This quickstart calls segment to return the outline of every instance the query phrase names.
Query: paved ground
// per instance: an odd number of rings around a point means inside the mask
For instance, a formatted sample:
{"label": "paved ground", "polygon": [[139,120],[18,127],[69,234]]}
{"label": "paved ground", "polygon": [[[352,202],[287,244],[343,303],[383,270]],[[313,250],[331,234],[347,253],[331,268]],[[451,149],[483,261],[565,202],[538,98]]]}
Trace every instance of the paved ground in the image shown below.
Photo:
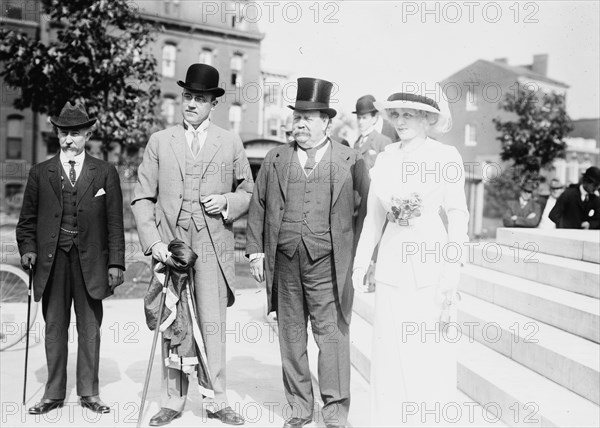
{"label": "paved ground", "polygon": [[[44,384],[47,375],[43,345],[43,323],[39,313],[30,340],[27,398],[25,408],[21,404],[24,357],[24,344],[19,344],[7,351],[0,352],[0,375],[1,425],[8,427],[43,426],[83,426],[92,423],[96,426],[133,426],[137,420],[141,395],[152,339],[151,332],[146,328],[140,299],[120,299],[108,298],[104,303],[105,313],[102,330],[101,364],[100,369],[101,396],[112,408],[111,414],[97,415],[78,406],[75,387],[76,333],[72,325],[69,349],[69,375],[67,387],[67,403],[65,407],[43,416],[29,416],[25,409],[41,398]],[[277,338],[264,317],[265,307],[265,292],[248,289],[237,291],[237,303],[228,313],[227,349],[228,353],[227,373],[229,398],[232,406],[246,418],[248,426],[282,426],[287,408],[282,386],[280,359]],[[192,386],[184,415],[169,426],[193,426],[222,427],[221,423],[207,418],[202,408],[200,394]],[[154,362],[148,397],[143,418],[144,427],[159,408],[160,372],[158,352]]]}

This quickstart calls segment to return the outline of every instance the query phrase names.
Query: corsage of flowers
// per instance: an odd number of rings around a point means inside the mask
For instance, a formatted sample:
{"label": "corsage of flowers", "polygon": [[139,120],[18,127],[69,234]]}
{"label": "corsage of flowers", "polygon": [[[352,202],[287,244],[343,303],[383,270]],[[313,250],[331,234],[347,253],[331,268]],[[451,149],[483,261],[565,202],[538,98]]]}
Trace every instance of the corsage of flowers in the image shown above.
{"label": "corsage of flowers", "polygon": [[419,194],[412,192],[408,198],[402,198],[392,197],[391,201],[392,203],[391,212],[388,212],[387,216],[388,220],[402,226],[409,226],[409,220],[421,216],[422,202],[421,198]]}

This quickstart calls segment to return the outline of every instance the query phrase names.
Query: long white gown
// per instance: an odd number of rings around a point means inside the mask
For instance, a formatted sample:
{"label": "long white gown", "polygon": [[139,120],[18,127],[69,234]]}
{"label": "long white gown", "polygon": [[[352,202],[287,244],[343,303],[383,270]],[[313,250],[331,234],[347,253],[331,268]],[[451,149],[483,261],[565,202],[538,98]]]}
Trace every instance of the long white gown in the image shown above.
{"label": "long white gown", "polygon": [[[410,220],[408,227],[389,222],[381,241],[375,275],[376,284],[375,309],[371,363],[371,426],[405,426],[452,425],[443,416],[452,414],[450,407],[456,404],[456,334],[440,334],[437,324],[441,311],[441,294],[443,290],[455,288],[458,284],[460,263],[465,259],[469,215],[467,209],[464,187],[465,179],[462,159],[455,147],[442,144],[431,138],[402,149],[400,143],[391,144],[378,157],[375,165],[371,170],[371,184],[368,202],[368,209],[357,250],[354,267],[367,268],[374,247],[379,240],[386,213],[391,211],[392,197],[405,198],[416,192],[422,200],[421,216]],[[444,210],[448,220],[447,231],[440,216],[440,210]]]}

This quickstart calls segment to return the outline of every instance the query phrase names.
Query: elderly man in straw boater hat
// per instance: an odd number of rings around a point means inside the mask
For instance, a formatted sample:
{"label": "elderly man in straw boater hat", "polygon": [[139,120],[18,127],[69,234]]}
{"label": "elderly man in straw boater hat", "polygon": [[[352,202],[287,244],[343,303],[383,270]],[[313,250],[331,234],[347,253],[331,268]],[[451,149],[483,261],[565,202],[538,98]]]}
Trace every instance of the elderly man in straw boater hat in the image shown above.
{"label": "elderly man in straw boater hat", "polygon": [[[132,205],[143,252],[164,263],[168,257],[168,243],[178,237],[199,255],[195,265],[196,316],[200,323],[206,346],[209,376],[214,392],[208,416],[233,425],[241,425],[245,421],[228,404],[225,373],[226,355],[225,327],[226,323],[226,309],[235,302],[233,287],[235,278],[233,221],[247,212],[253,186],[251,171],[240,137],[217,126],[209,118],[224,90],[219,87],[219,73],[214,67],[204,64],[193,64],[188,69],[185,81],[177,81],[183,89],[182,98],[183,122],[167,129],[151,135],[138,171],[138,181],[135,187]],[[188,388],[188,376],[181,376],[178,369],[163,367],[162,408],[150,421],[151,426],[165,425],[181,415],[185,404]]]}
{"label": "elderly man in straw boater hat", "polygon": [[118,174],[113,166],[86,154],[84,148],[92,134],[91,128],[97,120],[89,118],[83,106],[67,102],[58,116],[50,119],[58,136],[61,150],[58,155],[33,167],[29,174],[16,234],[23,268],[34,267],[34,294],[36,302],[41,299],[45,323],[45,342],[48,377],[42,401],[29,409],[29,414],[43,414],[64,405],[67,375],[68,335],[72,300],[74,303],[78,336],[77,375],[77,391],[82,406],[98,413],[108,413],[111,409],[99,399],[99,373],[100,327],[103,315],[102,299],[112,295],[115,288],[123,282],[124,258],[124,240],[122,196]]}
{"label": "elderly man in straw boater hat", "polygon": [[276,311],[280,333],[279,337],[285,393],[292,410],[283,427],[300,427],[313,421],[314,399],[307,354],[307,321],[310,317],[313,335],[320,350],[318,366],[320,392],[324,403],[323,417],[327,426],[345,426],[350,402],[350,361],[348,333],[354,292],[351,282],[353,249],[361,229],[365,211],[369,182],[367,168],[359,153],[330,139],[325,132],[336,113],[329,105],[332,83],[321,79],[299,78],[295,105],[290,107],[293,111],[293,142],[269,151],[259,172],[249,211],[246,254],[249,258],[253,277],[259,282],[266,279],[268,312]]}

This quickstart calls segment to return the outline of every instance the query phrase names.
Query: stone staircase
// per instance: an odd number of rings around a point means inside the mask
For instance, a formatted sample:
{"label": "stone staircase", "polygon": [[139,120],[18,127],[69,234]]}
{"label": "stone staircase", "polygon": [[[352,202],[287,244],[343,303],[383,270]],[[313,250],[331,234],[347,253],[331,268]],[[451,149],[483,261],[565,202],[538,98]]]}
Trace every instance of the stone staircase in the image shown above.
{"label": "stone staircase", "polygon": [[[600,426],[600,231],[558,230],[548,231],[533,229],[498,228],[497,242],[474,245],[469,264],[463,268],[460,286],[462,296],[458,320],[462,333],[459,345],[458,372],[458,387],[467,401],[476,401],[486,412],[502,422],[492,426]],[[368,382],[370,370],[370,356],[374,294],[356,293],[351,331],[351,353],[354,369]],[[492,418],[485,416],[485,422],[493,422]]]}

